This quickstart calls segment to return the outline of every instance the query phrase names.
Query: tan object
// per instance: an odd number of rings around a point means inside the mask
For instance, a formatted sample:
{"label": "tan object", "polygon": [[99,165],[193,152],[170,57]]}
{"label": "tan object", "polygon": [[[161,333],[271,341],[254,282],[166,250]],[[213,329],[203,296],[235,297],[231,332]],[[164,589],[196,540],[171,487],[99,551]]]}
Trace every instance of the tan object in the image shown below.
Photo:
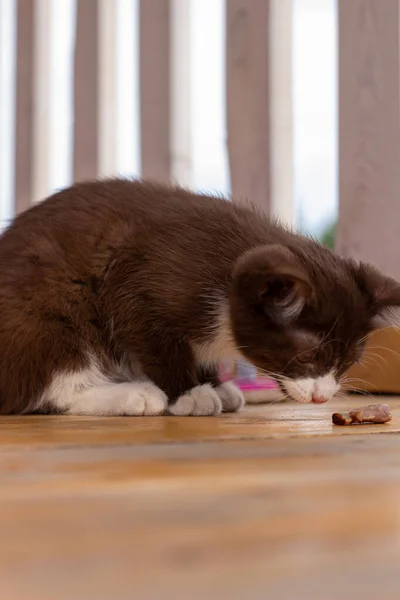
{"label": "tan object", "polygon": [[336,425],[344,426],[354,424],[373,423],[384,424],[392,419],[389,407],[385,404],[377,404],[375,405],[370,405],[351,410],[345,413],[334,413],[332,416],[332,422]]}

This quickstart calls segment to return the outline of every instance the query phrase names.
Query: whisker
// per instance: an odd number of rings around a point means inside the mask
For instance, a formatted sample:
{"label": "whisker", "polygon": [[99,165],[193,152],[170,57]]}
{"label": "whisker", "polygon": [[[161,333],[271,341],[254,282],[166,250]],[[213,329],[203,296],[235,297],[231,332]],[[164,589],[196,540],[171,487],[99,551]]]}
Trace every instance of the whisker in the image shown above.
{"label": "whisker", "polygon": [[[347,382],[346,385],[346,389],[350,390],[351,391],[356,392],[367,395],[373,396],[373,393],[367,390],[363,389],[361,389],[355,385],[351,385],[350,382]],[[379,389],[375,386],[374,386],[377,392],[379,392]],[[361,382],[363,380],[357,380]],[[357,381],[353,382],[356,383],[356,382]]]}
{"label": "whisker", "polygon": [[371,350],[381,350],[389,352],[394,356],[400,360],[400,353],[396,351],[389,347],[381,346],[373,346],[372,345]]}
{"label": "whisker", "polygon": [[372,369],[377,368],[382,372],[380,373],[385,374],[385,371],[381,363],[381,362],[378,361],[377,357],[372,355],[372,356],[365,357],[360,361],[360,365],[367,367],[370,370],[374,370]]}
{"label": "whisker", "polygon": [[273,379],[282,383],[284,383],[288,381],[288,378],[280,374],[270,371],[260,368],[262,369],[258,369],[259,372]]}
{"label": "whisker", "polygon": [[347,398],[348,394],[342,392],[338,392],[334,395],[334,399],[337,400],[345,400]]}
{"label": "whisker", "polygon": [[332,332],[336,326],[339,320],[340,317],[341,319],[341,315],[338,315],[332,326],[325,336],[324,335],[323,341],[330,336]]}

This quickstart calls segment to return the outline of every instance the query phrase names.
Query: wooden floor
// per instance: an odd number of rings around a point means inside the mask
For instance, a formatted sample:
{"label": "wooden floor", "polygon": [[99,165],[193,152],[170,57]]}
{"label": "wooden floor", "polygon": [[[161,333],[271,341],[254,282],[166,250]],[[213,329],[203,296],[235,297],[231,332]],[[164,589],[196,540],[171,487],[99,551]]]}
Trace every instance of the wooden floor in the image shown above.
{"label": "wooden floor", "polygon": [[[4,418],[0,419],[0,596],[2,600],[54,600],[263,599],[343,599],[399,600],[400,588],[400,398],[387,399],[395,416],[390,424],[339,428],[331,425],[331,414],[339,403],[328,406],[274,405],[249,407],[240,415],[225,415],[218,418],[104,418],[40,417]],[[353,397],[340,402],[340,407],[364,405],[363,398]]]}

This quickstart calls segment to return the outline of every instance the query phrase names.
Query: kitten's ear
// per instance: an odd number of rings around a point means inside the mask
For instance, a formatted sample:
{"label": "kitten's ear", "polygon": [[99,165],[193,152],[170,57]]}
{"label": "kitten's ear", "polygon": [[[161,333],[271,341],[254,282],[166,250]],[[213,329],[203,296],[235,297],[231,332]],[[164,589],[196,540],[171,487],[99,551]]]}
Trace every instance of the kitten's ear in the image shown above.
{"label": "kitten's ear", "polygon": [[400,283],[390,277],[383,274],[376,268],[368,264],[360,263],[357,268],[356,276],[357,282],[361,290],[368,298],[373,309],[377,311],[393,306],[400,306]]}
{"label": "kitten's ear", "polygon": [[278,245],[258,247],[247,252],[238,259],[233,273],[235,292],[250,305],[256,307],[261,307],[277,324],[288,324],[298,317],[305,303],[307,297],[311,295],[312,287],[307,273],[298,260],[286,247]]}
{"label": "kitten's ear", "polygon": [[396,324],[398,325],[399,317],[398,311],[393,311],[393,307],[400,307],[400,283],[390,277],[386,276],[373,266],[361,262],[356,269],[356,279],[359,286],[364,295],[367,296],[370,307],[373,313],[373,326],[378,328]]}

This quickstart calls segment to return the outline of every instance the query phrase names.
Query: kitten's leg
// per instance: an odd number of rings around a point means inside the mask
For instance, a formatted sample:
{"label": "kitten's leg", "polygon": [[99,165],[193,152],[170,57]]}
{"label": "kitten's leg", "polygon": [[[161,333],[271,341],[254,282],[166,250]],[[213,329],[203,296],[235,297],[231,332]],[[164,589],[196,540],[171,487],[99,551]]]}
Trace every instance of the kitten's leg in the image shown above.
{"label": "kitten's leg", "polygon": [[170,414],[177,416],[208,416],[220,414],[222,410],[222,405],[221,400],[215,389],[210,384],[204,384],[195,386],[176,399],[176,401],[170,404],[168,408]]}
{"label": "kitten's leg", "polygon": [[[207,384],[201,385],[199,381],[193,353],[189,343],[182,337],[181,324],[171,324],[167,319],[167,326],[162,325],[167,315],[162,314],[162,319],[158,318],[155,309],[156,318],[153,323],[147,303],[140,296],[135,298],[134,313],[126,310],[125,303],[116,303],[106,298],[105,310],[107,314],[113,314],[113,342],[128,355],[131,353],[137,357],[142,370],[146,377],[162,390],[168,396],[168,410],[171,414],[184,416],[193,415],[215,415],[220,413],[222,409],[222,404],[218,395],[211,385]],[[118,268],[113,270],[108,281],[108,289],[112,289],[113,298],[120,293],[124,298],[127,290],[121,289],[121,284],[129,271],[124,262],[124,272],[119,274]]]}
{"label": "kitten's leg", "polygon": [[241,411],[245,404],[245,400],[242,391],[231,381],[225,382],[216,388],[216,390],[221,400],[224,412],[237,412]]}
{"label": "kitten's leg", "polygon": [[127,382],[90,388],[79,392],[71,398],[72,402],[68,410],[68,414],[92,415],[114,416],[153,416],[163,414],[167,406],[167,398],[160,388],[156,386],[151,382]]}
{"label": "kitten's leg", "polygon": [[42,397],[43,406],[52,406],[54,411],[72,414],[106,416],[119,416],[130,415],[134,416],[157,415],[164,413],[167,405],[167,398],[163,391],[150,381],[142,381],[118,383],[114,383],[106,378],[95,366],[81,371],[72,373],[61,373],[53,377],[51,384]]}
{"label": "kitten's leg", "polygon": [[243,408],[245,401],[243,394],[239,388],[232,382],[228,382],[222,383],[219,378],[217,369],[212,367],[207,368],[203,367],[200,369],[199,378],[200,382],[204,384],[211,384],[215,389],[222,403],[222,410],[225,412],[238,412]]}
{"label": "kitten's leg", "polygon": [[178,416],[199,416],[218,415],[222,410],[222,403],[218,394],[211,384],[207,382],[203,383],[199,381],[192,351],[190,347],[186,342],[171,340],[167,340],[164,333],[162,343],[164,347],[160,348],[160,340],[152,346],[151,341],[147,339],[145,344],[146,352],[141,354],[140,358],[142,367],[146,375],[150,379],[166,393],[169,399],[168,410],[170,414]]}

